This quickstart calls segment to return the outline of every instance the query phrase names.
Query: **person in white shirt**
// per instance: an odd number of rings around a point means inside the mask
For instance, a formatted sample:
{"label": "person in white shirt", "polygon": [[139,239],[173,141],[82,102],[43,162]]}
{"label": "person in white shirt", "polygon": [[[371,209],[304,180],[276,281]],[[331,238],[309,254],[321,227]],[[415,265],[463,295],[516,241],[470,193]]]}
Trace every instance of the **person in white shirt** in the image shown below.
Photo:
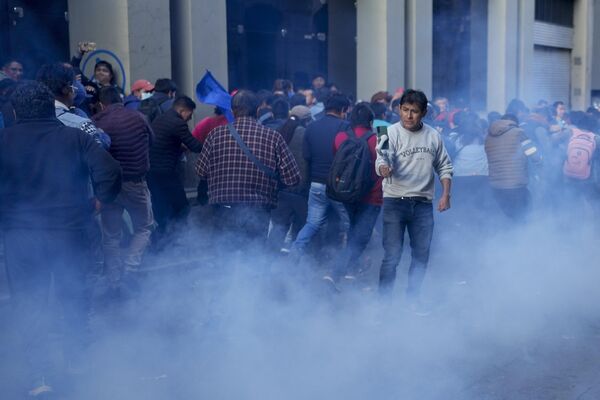
{"label": "person in white shirt", "polygon": [[379,286],[381,294],[390,294],[393,289],[397,266],[401,259],[405,231],[408,231],[412,252],[407,291],[407,296],[412,306],[418,307],[420,289],[427,267],[434,224],[433,220],[434,172],[439,176],[443,189],[437,208],[441,212],[450,209],[450,193],[453,170],[452,163],[439,133],[432,127],[422,123],[422,119],[426,113],[428,100],[423,92],[408,89],[403,94],[398,107],[400,121],[388,128],[387,135],[381,137],[378,144],[378,157],[375,165],[377,174],[385,178],[383,184],[383,245],[385,253],[380,272]]}

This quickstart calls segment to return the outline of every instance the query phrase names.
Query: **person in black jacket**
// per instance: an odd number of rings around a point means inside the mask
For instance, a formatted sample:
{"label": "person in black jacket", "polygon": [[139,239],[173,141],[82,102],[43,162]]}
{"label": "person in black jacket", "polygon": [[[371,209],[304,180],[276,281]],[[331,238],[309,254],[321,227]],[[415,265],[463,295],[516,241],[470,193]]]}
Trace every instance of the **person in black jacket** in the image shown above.
{"label": "person in black jacket", "polygon": [[69,363],[82,354],[87,317],[85,280],[89,246],[84,230],[94,206],[89,202],[89,181],[93,183],[94,195],[99,203],[111,203],[120,191],[121,171],[119,164],[92,137],[81,130],[63,125],[55,116],[54,96],[43,83],[29,81],[19,85],[10,98],[18,121],[14,126],[0,130],[0,216],[5,242],[5,257],[12,302],[15,308],[15,321],[7,325],[8,329],[16,328],[23,343],[23,353],[28,362],[32,388],[29,394],[36,396],[53,390],[44,379],[52,374],[49,357],[51,352],[47,335],[53,319],[58,322],[57,315],[51,315],[48,299],[52,280],[55,293],[63,307],[65,358]]}
{"label": "person in black jacket", "polygon": [[196,106],[192,99],[183,95],[173,103],[173,107],[157,117],[152,123],[151,127],[155,134],[154,141],[150,149],[150,170],[148,176],[148,183],[152,198],[152,204],[155,220],[158,225],[152,240],[156,245],[162,239],[175,223],[183,221],[187,218],[190,209],[181,177],[177,168],[183,152],[183,146],[193,152],[199,153],[202,149],[202,144],[192,136],[187,123],[191,118]]}
{"label": "person in black jacket", "polygon": [[[121,164],[123,175],[122,189],[115,202],[102,208],[101,213],[101,221],[105,271],[113,294],[119,295],[123,275],[139,269],[143,255],[149,243],[154,223],[150,195],[146,181],[146,174],[149,169],[149,149],[153,133],[143,115],[136,111],[125,108],[119,93],[115,88],[108,86],[100,89],[99,98],[102,111],[93,117],[94,123],[108,134],[111,139],[110,153]],[[120,249],[123,229],[123,213],[124,209],[130,215],[133,229],[133,235],[126,248]]]}

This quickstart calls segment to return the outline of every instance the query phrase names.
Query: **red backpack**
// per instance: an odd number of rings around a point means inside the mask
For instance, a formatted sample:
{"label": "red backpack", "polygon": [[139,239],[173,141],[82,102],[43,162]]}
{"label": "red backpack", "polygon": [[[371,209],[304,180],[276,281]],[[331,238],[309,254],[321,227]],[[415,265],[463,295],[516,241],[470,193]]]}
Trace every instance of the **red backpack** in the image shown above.
{"label": "red backpack", "polygon": [[563,166],[563,172],[565,176],[576,179],[585,180],[591,176],[592,161],[596,146],[595,134],[574,128],[572,130],[572,135],[569,141],[567,149],[567,157]]}

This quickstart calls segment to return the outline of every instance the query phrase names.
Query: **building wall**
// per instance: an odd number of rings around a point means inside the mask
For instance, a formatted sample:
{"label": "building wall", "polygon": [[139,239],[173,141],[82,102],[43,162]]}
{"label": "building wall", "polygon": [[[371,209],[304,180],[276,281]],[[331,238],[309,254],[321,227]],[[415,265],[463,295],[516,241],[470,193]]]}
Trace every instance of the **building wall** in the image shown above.
{"label": "building wall", "polygon": [[[200,81],[206,70],[210,70],[215,77],[224,87],[228,87],[227,60],[227,26],[226,5],[225,1],[197,0],[171,0],[171,19],[173,38],[171,45],[171,49],[173,56],[173,79],[179,84],[181,92],[195,99],[195,85]],[[211,114],[214,107],[198,104],[198,108],[195,114],[195,121],[207,115]]]}
{"label": "building wall", "polygon": [[600,0],[594,0],[594,9],[593,13],[594,17],[593,32],[593,38],[592,65],[592,77],[591,84],[592,90],[600,90]]}
{"label": "building wall", "polygon": [[[133,81],[142,78],[152,81],[171,74],[170,27],[168,2],[161,0],[105,0],[101,1],[87,0],[69,0],[69,27],[70,47],[73,54],[77,49],[78,42],[85,41],[93,41],[97,43],[97,48],[111,51],[119,58],[123,65],[126,77],[126,92]],[[85,72],[91,76],[92,61]]]}
{"label": "building wall", "polygon": [[[346,0],[329,0],[328,4],[329,8],[328,59],[328,80],[336,84],[341,89],[346,92],[356,94],[357,76],[356,51],[356,5]],[[339,23],[339,21],[345,21],[345,23]]]}
{"label": "building wall", "polygon": [[592,60],[594,24],[594,0],[576,0],[574,12],[574,45],[572,53],[572,61],[571,84],[572,88],[571,99],[571,108],[579,110],[584,110],[590,105],[592,82]]}

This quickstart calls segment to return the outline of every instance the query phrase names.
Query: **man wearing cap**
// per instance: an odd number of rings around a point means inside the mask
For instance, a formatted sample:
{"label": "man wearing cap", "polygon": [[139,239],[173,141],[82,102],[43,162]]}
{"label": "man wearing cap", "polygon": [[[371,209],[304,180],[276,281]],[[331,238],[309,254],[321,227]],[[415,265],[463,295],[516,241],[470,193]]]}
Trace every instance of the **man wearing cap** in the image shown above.
{"label": "man wearing cap", "polygon": [[297,105],[292,108],[288,119],[279,130],[298,165],[300,172],[300,183],[295,186],[283,188],[279,193],[277,208],[272,211],[271,216],[272,227],[269,234],[269,244],[272,250],[286,253],[290,250],[284,244],[291,225],[291,237],[293,241],[306,221],[308,206],[308,198],[309,184],[307,180],[307,164],[303,156],[303,146],[306,127],[312,120],[310,109],[303,105]]}
{"label": "man wearing cap", "polygon": [[149,80],[141,79],[134,82],[131,87],[131,92],[123,101],[125,108],[134,110],[138,110],[140,106],[142,100],[149,98],[154,90],[154,86]]}

